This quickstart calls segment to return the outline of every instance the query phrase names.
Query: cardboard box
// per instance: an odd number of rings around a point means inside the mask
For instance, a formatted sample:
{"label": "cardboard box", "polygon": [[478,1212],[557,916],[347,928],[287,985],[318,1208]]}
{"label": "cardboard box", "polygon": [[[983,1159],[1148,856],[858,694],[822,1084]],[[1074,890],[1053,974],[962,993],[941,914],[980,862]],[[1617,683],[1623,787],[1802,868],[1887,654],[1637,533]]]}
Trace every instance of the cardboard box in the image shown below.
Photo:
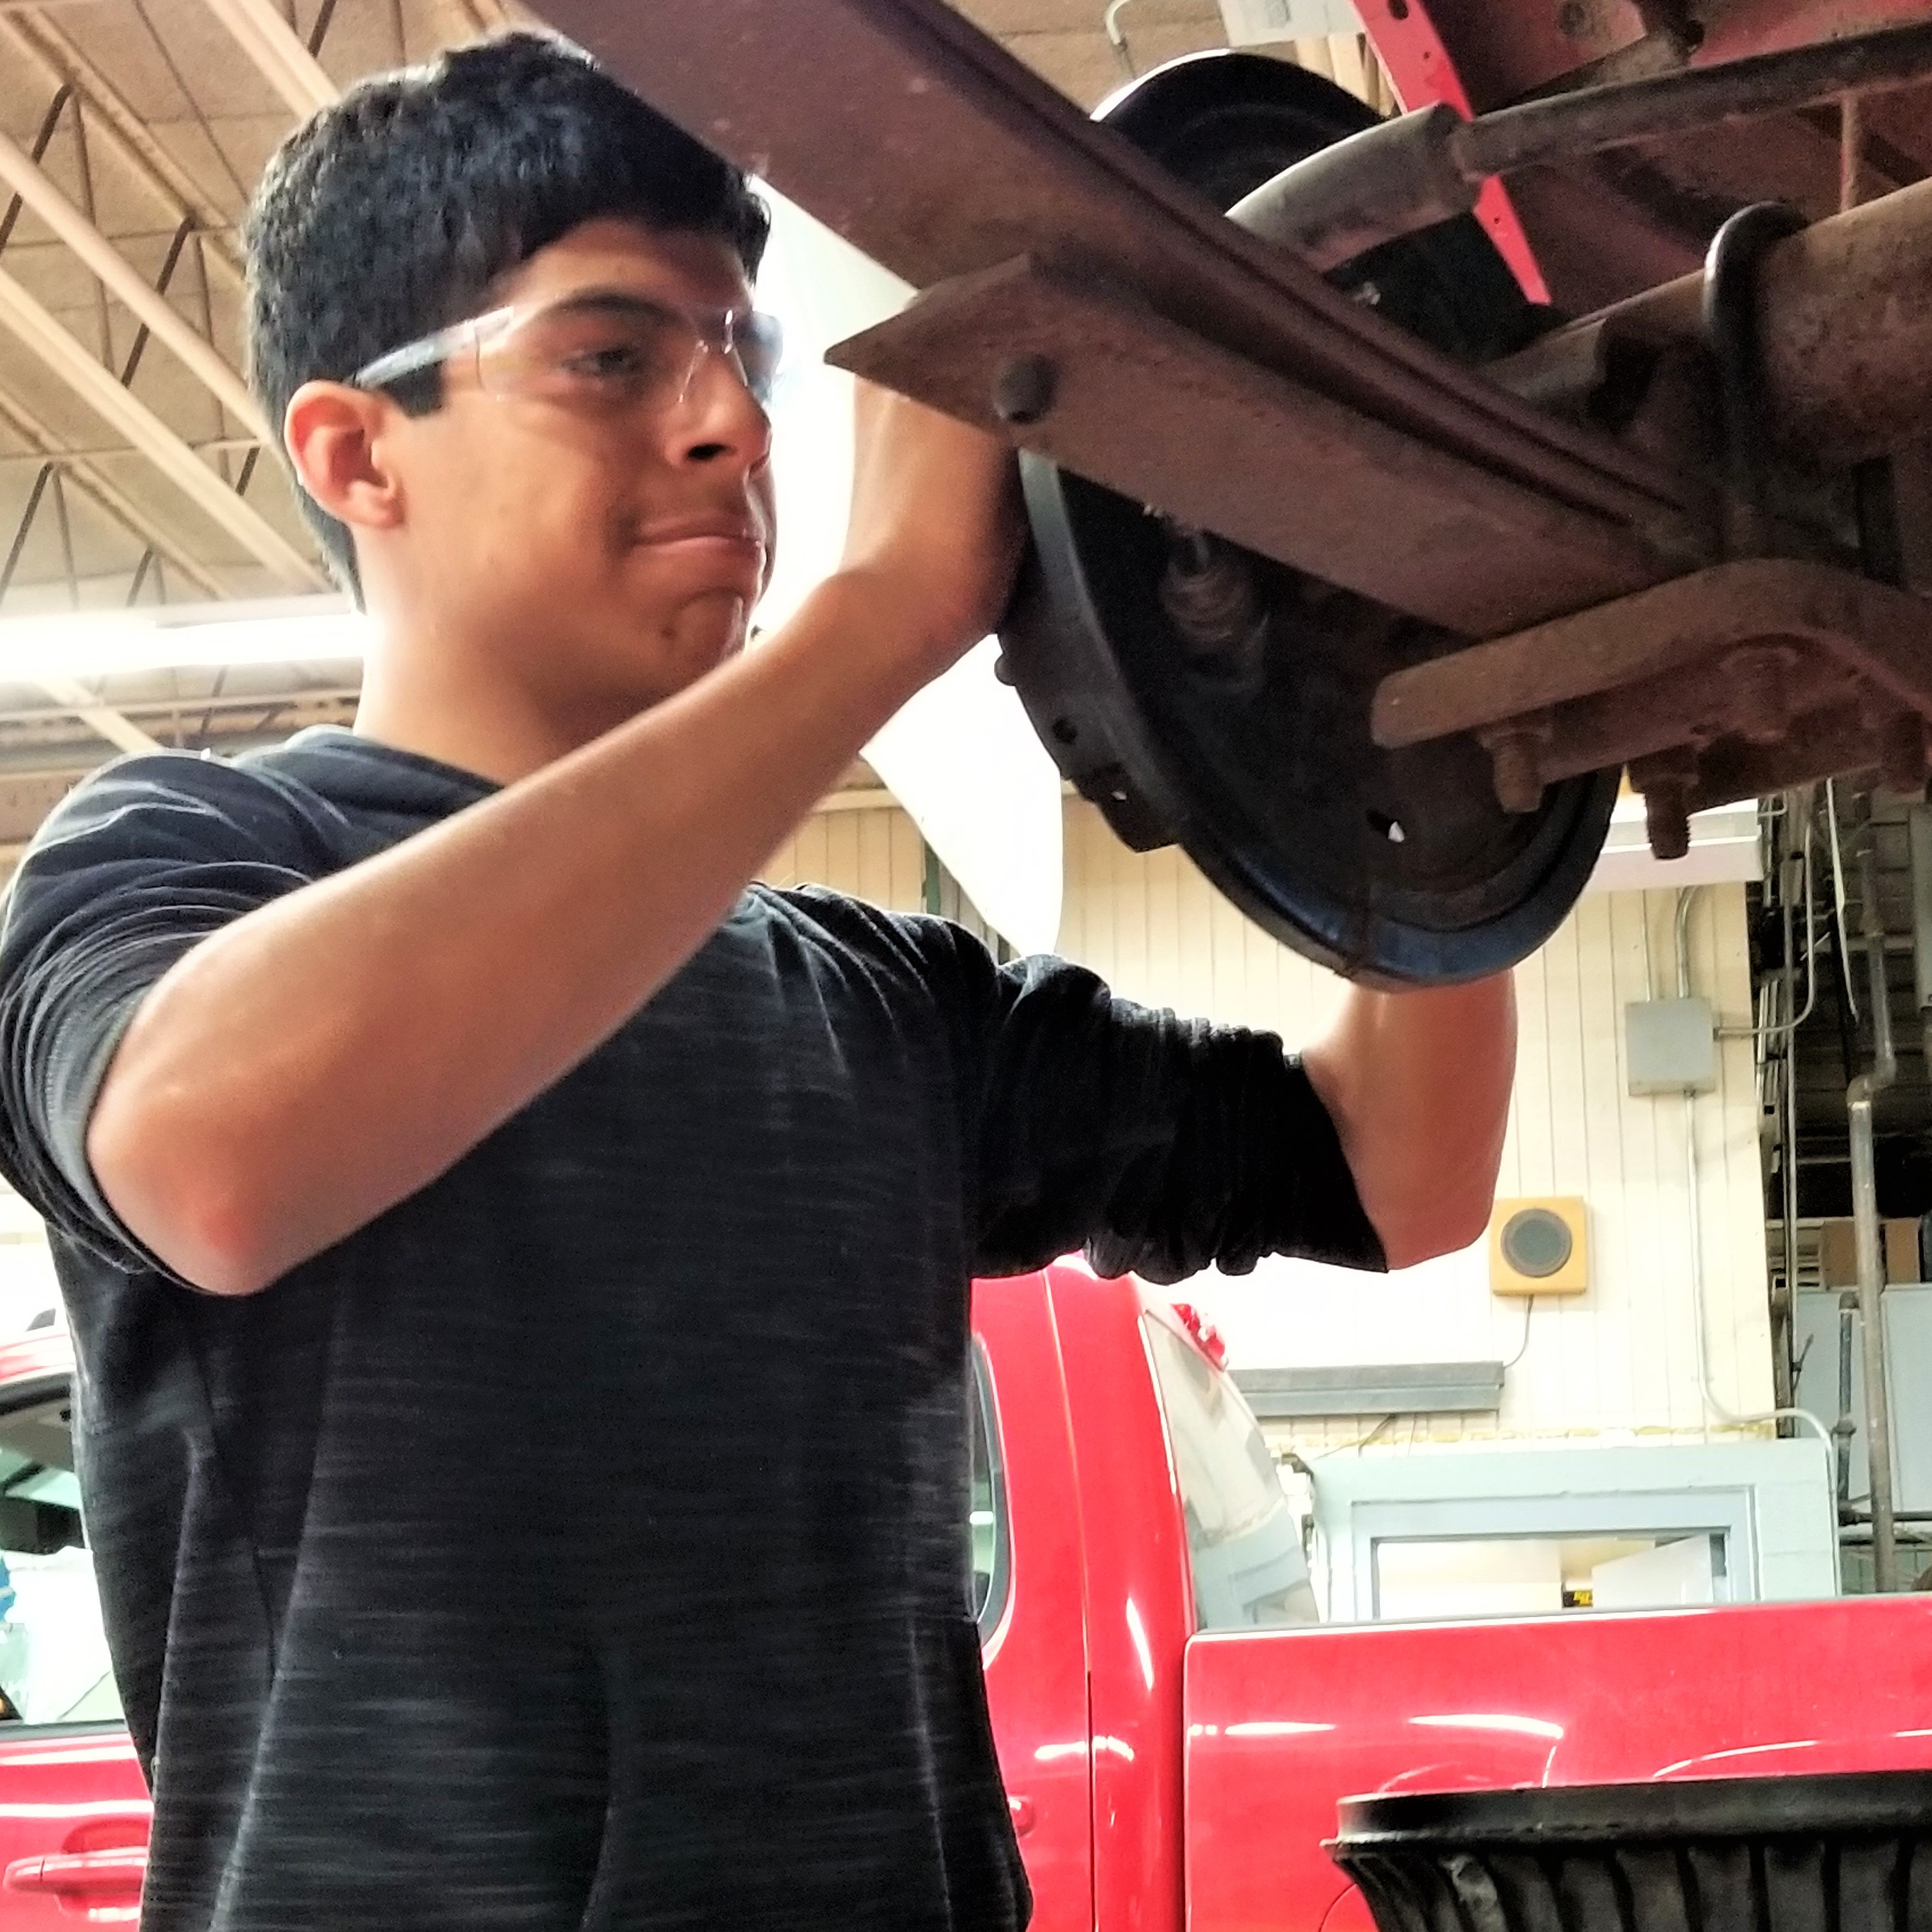
{"label": "cardboard box", "polygon": [[[1857,1285],[1855,1224],[1849,1217],[1825,1220],[1820,1225],[1820,1254],[1822,1281],[1827,1287],[1851,1288]],[[1889,1219],[1880,1223],[1887,1281],[1890,1283],[1916,1282],[1922,1278],[1919,1250],[1919,1222],[1915,1219]]]}

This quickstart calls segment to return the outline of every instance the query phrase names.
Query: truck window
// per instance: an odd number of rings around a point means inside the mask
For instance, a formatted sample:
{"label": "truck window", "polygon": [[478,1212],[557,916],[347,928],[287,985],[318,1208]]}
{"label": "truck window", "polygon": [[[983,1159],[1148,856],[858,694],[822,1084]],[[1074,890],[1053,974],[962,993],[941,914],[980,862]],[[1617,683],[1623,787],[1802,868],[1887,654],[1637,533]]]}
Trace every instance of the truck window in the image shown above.
{"label": "truck window", "polygon": [[1143,1326],[1166,1418],[1184,1506],[1198,1628],[1206,1631],[1315,1623],[1319,1614],[1302,1547],[1300,1519],[1285,1493],[1258,1427],[1229,1378],[1214,1367],[1189,1341],[1157,1319],[1146,1316]]}
{"label": "truck window", "polygon": [[69,1399],[63,1386],[0,1415],[0,1723],[118,1722],[122,1710],[110,1668],[91,1554],[85,1545],[71,1443]]}
{"label": "truck window", "polygon": [[983,1642],[996,1628],[1006,1605],[1010,1565],[1010,1528],[1007,1515],[1003,1455],[989,1373],[983,1350],[976,1341],[973,1353],[973,1387],[970,1401],[971,1463],[969,1518],[971,1606]]}

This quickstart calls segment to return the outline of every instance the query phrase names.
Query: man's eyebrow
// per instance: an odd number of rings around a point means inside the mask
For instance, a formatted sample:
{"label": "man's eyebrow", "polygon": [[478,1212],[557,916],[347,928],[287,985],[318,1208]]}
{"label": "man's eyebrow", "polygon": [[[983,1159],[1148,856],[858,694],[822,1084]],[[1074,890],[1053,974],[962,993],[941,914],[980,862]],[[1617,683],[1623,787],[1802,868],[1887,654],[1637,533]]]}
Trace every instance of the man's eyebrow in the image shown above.
{"label": "man's eyebrow", "polygon": [[621,312],[640,310],[662,310],[678,306],[671,299],[633,290],[595,287],[571,292],[547,306],[568,310],[606,310]]}
{"label": "man's eyebrow", "polygon": [[619,313],[642,311],[675,313],[686,310],[699,313],[730,310],[745,311],[752,306],[749,298],[741,298],[731,303],[689,302],[675,296],[622,287],[594,286],[564,294],[544,306],[575,311],[605,311]]}

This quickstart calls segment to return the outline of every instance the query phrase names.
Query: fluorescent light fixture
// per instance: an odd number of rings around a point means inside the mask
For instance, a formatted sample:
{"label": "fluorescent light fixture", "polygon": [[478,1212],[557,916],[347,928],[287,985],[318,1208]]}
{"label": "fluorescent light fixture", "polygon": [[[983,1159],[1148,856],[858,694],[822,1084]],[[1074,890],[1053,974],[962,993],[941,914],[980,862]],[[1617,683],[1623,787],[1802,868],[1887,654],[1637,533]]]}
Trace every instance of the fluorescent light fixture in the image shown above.
{"label": "fluorescent light fixture", "polygon": [[368,621],[343,598],[318,596],[220,604],[165,606],[139,610],[0,620],[0,683],[34,683],[49,678],[82,680],[159,670],[360,660],[369,636]]}

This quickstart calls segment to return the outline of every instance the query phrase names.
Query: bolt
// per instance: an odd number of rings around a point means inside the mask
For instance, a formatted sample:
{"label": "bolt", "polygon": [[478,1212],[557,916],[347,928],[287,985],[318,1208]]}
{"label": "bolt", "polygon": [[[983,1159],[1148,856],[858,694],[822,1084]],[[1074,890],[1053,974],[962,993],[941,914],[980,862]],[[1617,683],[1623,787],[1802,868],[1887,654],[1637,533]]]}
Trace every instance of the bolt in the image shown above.
{"label": "bolt", "polygon": [[1537,810],[1542,802],[1545,786],[1540,768],[1541,736],[1532,730],[1518,728],[1502,730],[1485,736],[1484,742],[1492,758],[1493,783],[1497,799],[1504,809],[1512,815],[1525,815]]}
{"label": "bolt", "polygon": [[1249,561],[1241,552],[1199,531],[1180,527],[1157,591],[1161,607],[1187,649],[1197,669],[1237,682],[1257,681],[1265,673],[1267,615]]}
{"label": "bolt", "polygon": [[1040,422],[1052,410],[1056,398],[1058,375],[1052,361],[1039,354],[1023,354],[1008,360],[998,371],[993,388],[993,407],[999,420],[1011,427],[1026,427]]}
{"label": "bolt", "polygon": [[1652,856],[1662,862],[1683,859],[1689,848],[1689,783],[1681,778],[1656,779],[1644,793],[1647,839]]}

